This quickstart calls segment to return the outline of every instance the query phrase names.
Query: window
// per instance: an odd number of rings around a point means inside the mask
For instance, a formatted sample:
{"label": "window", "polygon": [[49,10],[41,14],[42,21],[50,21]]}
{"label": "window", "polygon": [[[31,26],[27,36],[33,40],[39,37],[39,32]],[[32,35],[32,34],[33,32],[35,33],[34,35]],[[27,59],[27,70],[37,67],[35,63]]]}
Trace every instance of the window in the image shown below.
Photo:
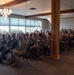
{"label": "window", "polygon": [[0,17],[0,25],[5,25],[3,26],[8,25],[9,25],[9,18],[6,18],[6,19],[2,17]]}
{"label": "window", "polygon": [[35,21],[35,27],[38,27],[38,21]]}
{"label": "window", "polygon": [[0,26],[0,33],[5,33],[9,32],[9,26]]}
{"label": "window", "polygon": [[19,30],[18,26],[10,26],[10,29],[12,33],[18,33],[19,31]]}
{"label": "window", "polygon": [[32,33],[33,32],[35,31],[35,27],[30,27]]}
{"label": "window", "polygon": [[3,17],[0,17],[0,32],[4,33],[9,32],[9,24],[10,26],[10,31],[14,33],[23,32],[23,33],[27,32],[31,32],[30,33],[35,31],[37,29],[39,32],[42,28],[42,22],[41,21],[33,20],[26,19],[25,21],[25,19],[17,18],[8,18],[4,19]]}
{"label": "window", "polygon": [[42,27],[42,23],[43,22],[39,21],[38,22],[39,27]]}
{"label": "window", "polygon": [[30,27],[26,27],[26,32],[31,32]]}
{"label": "window", "polygon": [[23,27],[19,26],[18,30],[20,31],[18,32],[21,32],[25,33],[25,27]]}
{"label": "window", "polygon": [[35,25],[34,20],[31,20],[31,27],[34,27]]}
{"label": "window", "polygon": [[26,20],[26,27],[30,27],[30,20]]}
{"label": "window", "polygon": [[19,26],[25,26],[25,19],[19,19]]}
{"label": "window", "polygon": [[16,25],[14,26],[18,25],[18,18],[10,18],[10,25],[13,25],[11,26]]}
{"label": "window", "polygon": [[35,27],[42,27],[42,22],[40,21],[35,21]]}

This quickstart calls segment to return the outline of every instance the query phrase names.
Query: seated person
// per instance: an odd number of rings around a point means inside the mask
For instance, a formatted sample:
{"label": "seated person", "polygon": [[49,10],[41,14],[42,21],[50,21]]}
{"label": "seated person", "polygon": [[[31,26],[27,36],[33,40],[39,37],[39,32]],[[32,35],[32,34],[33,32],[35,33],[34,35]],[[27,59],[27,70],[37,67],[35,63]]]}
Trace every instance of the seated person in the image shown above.
{"label": "seated person", "polygon": [[4,38],[6,38],[5,34],[2,34],[2,38],[0,42],[0,52],[1,52],[6,48],[4,47],[6,43],[6,39]]}
{"label": "seated person", "polygon": [[48,35],[47,40],[46,38],[44,45],[45,43],[44,48],[43,52],[44,56],[46,55],[50,55],[50,51],[51,41],[51,33],[48,33]]}
{"label": "seated person", "polygon": [[25,40],[23,35],[19,35],[19,47],[12,50],[12,62],[11,66],[13,66],[13,67],[17,65],[18,60],[18,56],[26,53],[26,40]]}
{"label": "seated person", "polygon": [[11,52],[10,51],[10,50],[16,48],[17,44],[17,40],[15,38],[15,34],[12,35],[12,39],[10,43],[9,45],[8,43],[8,47],[5,47],[7,48],[2,51],[2,54],[0,58],[0,62],[2,62],[2,60],[6,59],[6,55]]}
{"label": "seated person", "polygon": [[6,42],[6,43],[7,44],[3,45],[4,49],[6,49],[11,46],[12,40],[11,39],[11,35],[8,35]]}
{"label": "seated person", "polygon": [[36,47],[35,43],[36,43],[33,37],[32,38],[32,34],[30,34],[27,40],[27,49],[29,53],[29,57],[35,58],[36,54]]}
{"label": "seated person", "polygon": [[43,55],[44,43],[45,41],[42,33],[39,33],[39,36],[37,40],[37,49],[38,55],[39,57],[42,53]]}

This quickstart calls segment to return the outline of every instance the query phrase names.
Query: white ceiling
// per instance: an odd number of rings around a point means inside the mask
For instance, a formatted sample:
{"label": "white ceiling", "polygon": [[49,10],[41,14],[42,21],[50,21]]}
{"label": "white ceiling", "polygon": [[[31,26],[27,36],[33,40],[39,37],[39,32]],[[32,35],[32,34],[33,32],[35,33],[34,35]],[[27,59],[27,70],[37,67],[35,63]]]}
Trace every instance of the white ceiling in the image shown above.
{"label": "white ceiling", "polygon": [[72,9],[74,9],[74,0],[61,0],[61,7],[60,5],[61,9],[61,10]]}
{"label": "white ceiling", "polygon": [[[31,15],[44,13],[51,12],[51,0],[30,0],[30,3],[26,2],[13,6],[11,8],[13,12],[13,14],[22,15],[27,16]],[[61,0],[60,6],[60,10],[74,9],[74,0]],[[31,9],[28,9],[33,7],[38,9],[34,10],[29,10]],[[41,16],[39,17],[46,18],[50,16],[48,16]],[[5,3],[5,0],[1,0],[0,1],[1,4],[1,1],[4,1]],[[72,14],[70,15],[69,13],[69,16],[73,15],[74,17],[74,14]],[[6,0],[9,1],[11,0]],[[66,16],[68,16],[67,14]],[[63,16],[62,15],[62,17],[63,17]]]}
{"label": "white ceiling", "polygon": [[[30,3],[26,2],[23,3],[18,5],[13,6],[12,9],[14,14],[18,14],[28,16],[26,15],[31,15],[35,14],[48,12],[52,10],[50,9],[51,7],[50,3],[52,3],[50,1],[52,0],[30,0],[31,2]],[[28,9],[33,7],[38,9],[34,10],[29,10],[31,9]]]}

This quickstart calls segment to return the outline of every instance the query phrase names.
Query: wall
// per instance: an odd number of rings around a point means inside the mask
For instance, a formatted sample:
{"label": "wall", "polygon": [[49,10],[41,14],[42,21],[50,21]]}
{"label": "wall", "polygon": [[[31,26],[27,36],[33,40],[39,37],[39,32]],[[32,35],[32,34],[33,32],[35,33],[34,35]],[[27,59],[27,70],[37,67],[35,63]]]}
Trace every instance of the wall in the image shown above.
{"label": "wall", "polygon": [[[74,18],[72,17],[68,17],[70,18],[61,18],[60,21],[60,31],[63,27],[63,29],[73,29],[74,27]],[[51,30],[51,26],[48,20],[42,20],[42,26],[43,24],[42,28],[45,29]]]}
{"label": "wall", "polygon": [[42,20],[42,29],[45,30],[45,29],[50,30],[50,24],[48,20]]}
{"label": "wall", "polygon": [[63,29],[73,29],[74,27],[74,18],[64,18],[60,19],[60,31],[63,27]]}

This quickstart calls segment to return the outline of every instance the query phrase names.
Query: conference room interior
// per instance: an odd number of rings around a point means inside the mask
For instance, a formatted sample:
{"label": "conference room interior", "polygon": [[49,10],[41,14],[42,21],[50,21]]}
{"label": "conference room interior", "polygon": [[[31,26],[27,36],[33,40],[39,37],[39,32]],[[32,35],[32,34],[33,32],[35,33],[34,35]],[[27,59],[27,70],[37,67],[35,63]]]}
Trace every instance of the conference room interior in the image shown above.
{"label": "conference room interior", "polygon": [[[74,70],[73,66],[74,60],[73,62],[74,56],[74,1],[72,0],[3,0],[1,1],[0,2],[0,41],[1,43],[1,38],[3,34],[7,36],[8,35],[10,35],[15,34],[20,36],[20,33],[22,36],[22,34],[26,35],[27,34],[33,34],[39,35],[40,33],[45,35],[45,37],[49,37],[47,36],[50,35],[50,44],[48,44],[48,50],[43,44],[43,47],[41,51],[40,49],[40,53],[37,57],[36,54],[38,53],[34,52],[29,55],[29,53],[27,58],[24,57],[24,61],[21,56],[20,58],[19,56],[19,62],[17,66],[12,68],[9,62],[9,61],[11,57],[11,53],[7,54],[7,59],[2,61],[4,62],[2,63],[0,63],[1,68],[0,69],[1,70],[0,73],[1,75],[5,75],[6,72],[6,75],[22,75],[20,74],[25,75],[58,75],[62,74],[63,75],[74,75],[73,69]],[[47,39],[45,38],[43,41],[44,41]],[[0,55],[1,57],[1,52]],[[6,12],[5,10],[6,8]],[[45,50],[46,48],[47,50]],[[3,71],[4,69],[4,73]],[[10,11],[12,12],[9,12]]]}

